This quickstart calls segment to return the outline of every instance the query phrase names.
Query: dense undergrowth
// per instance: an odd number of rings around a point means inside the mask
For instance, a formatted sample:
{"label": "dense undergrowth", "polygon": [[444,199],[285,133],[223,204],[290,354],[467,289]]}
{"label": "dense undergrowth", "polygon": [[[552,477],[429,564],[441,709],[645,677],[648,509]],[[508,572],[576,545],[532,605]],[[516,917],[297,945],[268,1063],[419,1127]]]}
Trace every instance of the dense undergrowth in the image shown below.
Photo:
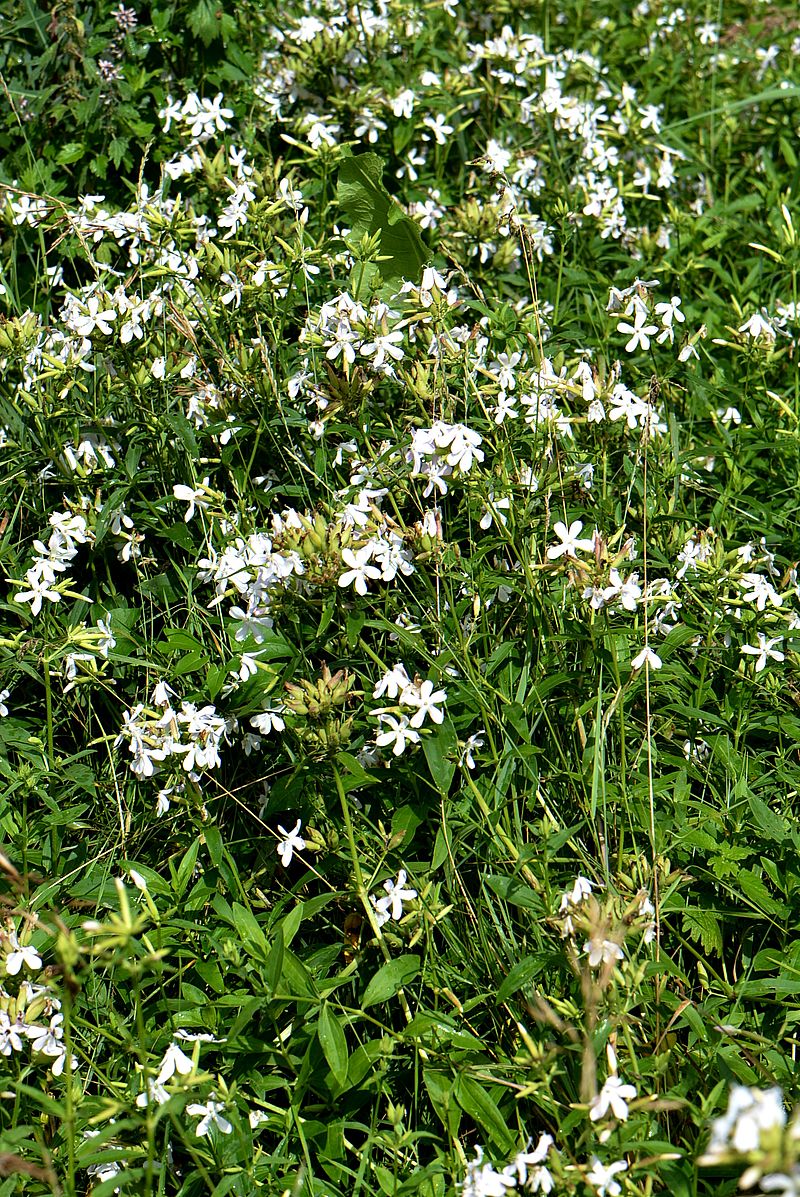
{"label": "dense undergrowth", "polygon": [[800,712],[798,170],[800,22],[794,6],[762,3],[396,1],[218,8],[207,0],[146,8],[5,0],[2,15],[0,322],[0,767],[4,930],[0,936],[0,1194],[319,1195],[673,1194],[800,1193],[798,1094]]}

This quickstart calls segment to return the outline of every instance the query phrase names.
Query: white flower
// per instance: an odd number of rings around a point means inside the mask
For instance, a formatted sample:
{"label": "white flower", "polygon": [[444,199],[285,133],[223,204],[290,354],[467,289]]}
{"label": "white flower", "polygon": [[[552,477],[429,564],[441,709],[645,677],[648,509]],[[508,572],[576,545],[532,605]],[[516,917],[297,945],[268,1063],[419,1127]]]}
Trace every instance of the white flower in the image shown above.
{"label": "white flower", "polygon": [[368,589],[367,583],[371,580],[381,579],[381,570],[374,566],[369,564],[372,554],[372,548],[370,544],[356,551],[346,548],[342,549],[342,561],[351,568],[339,577],[338,582],[339,587],[346,587],[352,583],[357,594],[366,596]]}
{"label": "white flower", "polygon": [[415,93],[411,90],[405,89],[392,98],[390,105],[394,116],[398,118],[410,119],[413,113],[415,98]]}
{"label": "white flower", "polygon": [[671,326],[674,320],[680,323],[685,322],[685,315],[680,308],[681,302],[681,298],[677,296],[672,296],[669,302],[660,302],[655,305],[655,311],[661,318],[662,325],[666,328]]}
{"label": "white flower", "polygon": [[600,1092],[592,1102],[589,1115],[591,1121],[597,1121],[603,1118],[610,1109],[612,1116],[621,1122],[627,1120],[628,1114],[627,1101],[635,1099],[638,1091],[632,1085],[623,1083],[620,1077],[613,1075],[608,1077]]}
{"label": "white flower", "polygon": [[764,633],[758,632],[757,637],[759,642],[757,646],[746,645],[741,648],[741,654],[757,656],[754,666],[756,673],[763,671],[769,659],[781,662],[785,659],[785,654],[772,646],[782,643],[784,637],[777,637],[768,639]]}
{"label": "white flower", "polygon": [[635,612],[642,595],[641,588],[638,583],[638,573],[634,572],[628,578],[623,579],[616,568],[612,568],[609,573],[610,585],[602,591],[605,604],[617,598],[621,607],[630,612]]}
{"label": "white flower", "polygon": [[742,1155],[746,1155],[760,1148],[761,1133],[786,1126],[787,1116],[783,1104],[781,1089],[776,1086],[766,1090],[753,1089],[735,1083],[730,1090],[728,1108],[725,1114],[712,1122],[710,1142],[705,1152],[698,1162],[702,1165],[726,1161],[732,1151]]}
{"label": "white flower", "polygon": [[462,747],[459,759],[459,764],[466,767],[472,771],[475,767],[474,752],[483,747],[485,743],[484,736],[480,733],[476,733],[469,736]]}
{"label": "white flower", "polygon": [[222,107],[223,99],[222,93],[218,93],[212,101],[205,99],[199,100],[195,93],[190,93],[183,109],[183,118],[189,127],[191,137],[205,139],[211,137],[215,131],[224,132],[227,128],[227,121],[235,115],[232,110]]}
{"label": "white flower", "polygon": [[0,1011],[0,1054],[9,1057],[13,1051],[23,1051],[23,1044],[20,1034],[24,1033],[23,1026],[20,1020],[12,1022],[5,1011]]}
{"label": "white flower", "polygon": [[155,1080],[156,1085],[162,1085],[176,1073],[186,1077],[193,1071],[194,1065],[192,1059],[184,1053],[177,1043],[172,1042],[168,1047],[162,1060],[159,1072]]}
{"label": "white flower", "polygon": [[596,936],[591,936],[589,940],[584,944],[583,951],[588,954],[588,962],[591,968],[598,967],[602,964],[607,964],[624,959],[624,951],[617,942],[606,939],[601,939]]}
{"label": "white flower", "polygon": [[14,601],[20,603],[31,602],[31,616],[36,617],[40,612],[44,598],[51,602],[60,601],[61,597],[59,592],[51,588],[52,581],[45,578],[38,578],[33,574],[33,570],[29,570],[26,575],[27,581],[31,589],[26,591],[18,591],[13,597]]}
{"label": "white flower", "polygon": [[188,523],[194,515],[196,508],[204,509],[209,506],[210,501],[206,496],[210,477],[205,477],[201,486],[195,489],[182,484],[173,485],[173,494],[176,499],[189,503],[184,519]]}
{"label": "white flower", "polygon": [[411,727],[406,716],[402,716],[399,721],[390,715],[381,713],[377,716],[382,724],[388,725],[389,729],[381,732],[376,736],[376,746],[382,748],[392,745],[393,755],[398,756],[403,753],[407,745],[419,743],[420,739],[418,732]]}
{"label": "white flower", "polygon": [[505,1170],[501,1173],[496,1172],[493,1166],[490,1162],[483,1163],[483,1148],[476,1146],[476,1158],[468,1163],[464,1180],[461,1186],[461,1197],[505,1197],[509,1190],[516,1188],[516,1179],[512,1172]]}
{"label": "white flower", "polygon": [[306,846],[306,842],[299,833],[301,829],[301,819],[298,819],[294,827],[288,833],[282,825],[278,825],[278,830],[285,838],[277,844],[277,851],[283,865],[286,869],[290,864],[295,851],[303,851]]}
{"label": "white flower", "polygon": [[661,668],[662,664],[662,660],[655,651],[646,645],[631,662],[631,666],[634,671],[640,670],[647,663],[651,669],[657,670]]}
{"label": "white flower", "polygon": [[426,714],[435,724],[441,724],[444,719],[444,712],[438,708],[438,704],[443,704],[446,700],[446,690],[434,690],[434,683],[427,680],[420,683],[412,683],[404,689],[400,697],[400,704],[417,708],[409,720],[411,728],[419,728],[425,720]]}
{"label": "white flower", "polygon": [[162,680],[159,680],[154,687],[151,698],[152,705],[170,707],[171,696],[176,696],[176,692],[169,684]]}
{"label": "white flower", "polygon": [[758,611],[764,611],[768,602],[775,607],[783,606],[783,598],[763,575],[752,573],[745,573],[738,583],[744,592],[742,596],[743,601],[754,603]]}
{"label": "white flower", "polygon": [[729,406],[726,408],[719,407],[716,413],[721,422],[727,425],[733,424],[738,427],[742,422],[742,416],[740,411],[734,406]]}
{"label": "white flower", "polygon": [[439,113],[435,119],[430,116],[426,116],[422,122],[425,127],[431,130],[437,143],[442,146],[447,143],[448,136],[454,132],[454,128],[447,124],[445,116]]}
{"label": "white flower", "polygon": [[521,1186],[527,1186],[531,1191],[549,1193],[553,1187],[552,1177],[547,1169],[538,1167],[547,1156],[554,1142],[552,1136],[548,1134],[542,1134],[536,1147],[533,1151],[519,1152],[515,1157],[513,1163],[503,1170],[508,1174],[515,1176],[516,1183]]}
{"label": "white flower", "polygon": [[385,695],[391,699],[395,699],[411,682],[404,665],[400,662],[387,672],[375,686],[373,692],[373,697],[377,699]]}
{"label": "white flower", "polygon": [[626,322],[620,322],[617,327],[620,332],[631,336],[624,349],[629,353],[633,353],[639,348],[646,352],[650,346],[650,336],[658,332],[657,326],[652,324],[631,325]]}
{"label": "white flower", "polygon": [[168,133],[173,120],[178,121],[183,120],[183,104],[179,101],[173,101],[169,94],[166,98],[165,107],[158,111],[158,117],[163,123],[163,132]]}
{"label": "white flower", "polygon": [[772,324],[762,313],[756,312],[739,327],[738,331],[744,333],[752,340],[761,340],[770,345],[775,342],[777,335],[776,331]]}
{"label": "white flower", "polygon": [[163,1085],[148,1076],[146,1084],[146,1089],[138,1094],[134,1102],[138,1108],[146,1108],[148,1104],[153,1103],[160,1106],[169,1100],[169,1093]]}
{"label": "white flower", "polygon": [[[412,888],[406,888],[407,874],[404,869],[400,869],[396,881],[386,880],[383,886],[387,896],[376,899],[373,894],[370,899],[374,908],[379,916],[384,916],[383,922],[390,918],[398,922],[403,916],[403,904],[412,900],[418,896],[416,890]],[[379,926],[383,924],[379,921]]]}
{"label": "white flower", "polygon": [[582,521],[576,520],[571,523],[568,529],[562,521],[557,521],[554,525],[554,532],[561,543],[548,547],[546,555],[549,560],[555,560],[565,554],[571,557],[575,557],[578,551],[593,552],[595,545],[594,537],[579,539],[579,535],[583,527]]}
{"label": "white flower", "polygon": [[800,1197],[800,1167],[795,1165],[791,1174],[771,1174],[762,1176],[759,1183],[763,1192],[779,1193],[779,1197]]}
{"label": "white flower", "polygon": [[595,1188],[598,1197],[618,1197],[622,1190],[620,1184],[613,1179],[615,1175],[627,1170],[628,1164],[624,1161],[617,1161],[605,1167],[595,1156],[592,1169],[585,1179]]}
{"label": "white flower", "polygon": [[197,1116],[201,1119],[196,1128],[196,1137],[202,1137],[208,1135],[213,1124],[224,1134],[230,1134],[233,1128],[231,1123],[223,1116],[222,1112],[225,1108],[225,1104],[210,1097],[206,1104],[193,1103],[187,1106],[186,1111],[190,1116]]}
{"label": "white flower", "polygon": [[251,717],[250,721],[250,725],[263,735],[269,734],[273,730],[282,732],[285,728],[285,722],[280,712],[275,709],[270,709],[258,715]]}
{"label": "white flower", "polygon": [[578,875],[574,883],[571,891],[565,891],[562,896],[559,909],[562,913],[566,911],[571,907],[578,906],[586,899],[591,896],[593,888],[591,881],[582,875]]}
{"label": "white flower", "polygon": [[9,698],[11,690],[5,689],[0,692],[0,717],[4,718],[9,714],[8,708],[5,704],[5,700]]}
{"label": "white flower", "polygon": [[105,335],[111,335],[112,329],[110,322],[117,318],[117,313],[113,308],[101,309],[99,296],[90,296],[83,308],[83,312],[77,307],[69,319],[70,327],[79,337],[89,337],[96,329]]}
{"label": "white flower", "polygon": [[232,303],[236,310],[240,307],[242,298],[244,291],[244,285],[238,277],[227,270],[220,275],[220,283],[225,285],[228,289],[225,293],[220,296],[220,301],[225,307]]}
{"label": "white flower", "polygon": [[42,967],[42,960],[37,950],[31,945],[20,945],[15,934],[13,933],[8,936],[8,943],[12,950],[5,958],[6,970],[9,975],[15,975],[19,973],[23,965],[32,971],[39,971]]}

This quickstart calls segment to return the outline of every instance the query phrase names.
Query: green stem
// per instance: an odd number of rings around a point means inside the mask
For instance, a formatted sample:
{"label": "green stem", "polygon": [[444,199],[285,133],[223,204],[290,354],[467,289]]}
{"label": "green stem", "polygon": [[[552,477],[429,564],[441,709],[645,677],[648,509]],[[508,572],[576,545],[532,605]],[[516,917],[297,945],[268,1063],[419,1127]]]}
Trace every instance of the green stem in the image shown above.
{"label": "green stem", "polygon": [[[470,775],[466,773],[465,778],[474,796],[481,813],[495,836],[509,853],[515,865],[519,862],[520,850],[508,834],[498,825],[494,823],[491,813],[485,798]],[[541,885],[528,866],[523,864],[520,869],[521,874],[532,888],[538,893],[541,889]]]}
{"label": "green stem", "polygon": [[76,1169],[75,1140],[75,1117],[72,1063],[72,998],[68,986],[65,986],[63,996],[64,1028],[64,1044],[66,1055],[64,1069],[65,1091],[64,1103],[65,1109],[64,1128],[68,1160],[67,1174],[64,1178],[66,1197],[75,1197],[76,1191],[75,1179]]}
{"label": "green stem", "polygon": [[[338,768],[333,764],[333,776],[340,802],[350,853],[356,885],[356,891],[384,959],[388,963],[391,959],[391,953],[376,920],[374,911],[363,879],[347,797]],[[397,996],[407,1022],[411,1022],[413,1016],[404,991],[399,989]]]}
{"label": "green stem", "polygon": [[43,669],[46,711],[46,725],[48,768],[53,772],[55,764],[52,694],[50,667],[49,658],[43,657]]}

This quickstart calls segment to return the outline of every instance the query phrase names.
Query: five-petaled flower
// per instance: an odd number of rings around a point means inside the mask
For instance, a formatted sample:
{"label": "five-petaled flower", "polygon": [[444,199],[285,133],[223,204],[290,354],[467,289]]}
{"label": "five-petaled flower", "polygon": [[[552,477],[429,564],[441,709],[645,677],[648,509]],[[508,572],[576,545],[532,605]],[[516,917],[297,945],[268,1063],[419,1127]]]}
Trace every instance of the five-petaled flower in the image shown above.
{"label": "five-petaled flower", "polygon": [[768,639],[764,633],[760,632],[757,634],[758,646],[745,645],[740,649],[741,654],[755,656],[754,668],[756,673],[763,671],[770,658],[781,663],[785,658],[785,654],[773,646],[783,643],[783,637],[777,637]]}
{"label": "five-petaled flower", "polygon": [[341,575],[338,580],[338,586],[345,587],[352,584],[357,594],[366,596],[368,588],[368,582],[376,580],[381,578],[381,570],[374,566],[369,564],[372,554],[372,547],[367,545],[355,552],[347,547],[342,550],[342,562],[351,568]]}
{"label": "five-petaled flower", "polygon": [[401,694],[400,701],[402,705],[409,706],[416,708],[409,721],[410,727],[419,728],[425,720],[426,714],[435,724],[441,724],[444,719],[444,713],[438,706],[446,701],[446,690],[435,690],[433,681],[427,680],[417,683],[413,683],[405,688]]}
{"label": "five-petaled flower", "polygon": [[617,1197],[622,1191],[620,1184],[614,1180],[614,1176],[627,1170],[628,1164],[624,1161],[617,1161],[605,1166],[595,1156],[592,1168],[586,1178],[587,1182],[593,1186],[598,1197]]}
{"label": "five-petaled flower", "polygon": [[285,837],[277,844],[277,851],[284,867],[288,867],[295,851],[303,851],[307,844],[300,834],[302,820],[298,818],[294,827],[288,832],[282,825],[278,825],[278,831]]}
{"label": "five-petaled flower", "polygon": [[589,967],[595,968],[603,964],[614,963],[624,958],[624,952],[620,944],[612,940],[602,939],[597,936],[590,936],[589,940],[584,944],[584,951],[588,956]]}
{"label": "five-petaled flower", "polygon": [[564,555],[575,557],[578,551],[589,552],[594,551],[595,543],[595,537],[589,538],[580,538],[580,533],[584,527],[581,520],[575,520],[568,526],[561,521],[557,521],[554,525],[553,531],[561,543],[548,547],[546,555],[549,560],[555,560]]}
{"label": "five-petaled flower", "polygon": [[634,1086],[623,1083],[619,1076],[611,1075],[606,1080],[600,1092],[594,1099],[591,1105],[589,1115],[591,1121],[597,1121],[604,1118],[610,1110],[613,1117],[620,1121],[628,1120],[628,1107],[627,1102],[636,1098],[637,1092]]}
{"label": "five-petaled flower", "polygon": [[408,744],[415,744],[420,742],[419,733],[411,727],[407,716],[401,716],[399,720],[388,714],[379,713],[378,718],[382,724],[386,725],[387,729],[378,733],[375,742],[377,747],[382,748],[391,746],[393,755],[398,756],[402,754]]}
{"label": "five-petaled flower", "polygon": [[407,876],[405,869],[400,869],[396,881],[386,880],[383,886],[387,896],[376,898],[373,894],[369,897],[375,913],[375,920],[379,928],[388,920],[399,921],[403,914],[403,905],[417,897],[417,890],[406,886]]}
{"label": "five-petaled flower", "polygon": [[210,1097],[205,1104],[193,1103],[187,1106],[186,1111],[190,1116],[200,1116],[200,1121],[196,1128],[196,1137],[202,1137],[208,1135],[212,1125],[217,1127],[224,1134],[230,1134],[233,1128],[231,1123],[223,1116],[222,1112],[225,1108],[225,1104]]}

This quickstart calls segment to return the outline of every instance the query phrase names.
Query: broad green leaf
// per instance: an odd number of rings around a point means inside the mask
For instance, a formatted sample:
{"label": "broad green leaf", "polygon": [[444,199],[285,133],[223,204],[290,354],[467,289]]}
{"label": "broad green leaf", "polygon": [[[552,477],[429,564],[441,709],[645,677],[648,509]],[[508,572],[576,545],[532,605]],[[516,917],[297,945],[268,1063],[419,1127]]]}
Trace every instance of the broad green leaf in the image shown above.
{"label": "broad green leaf", "polygon": [[348,1065],[348,1052],[345,1034],[338,1019],[331,1013],[329,1005],[325,1002],[321,1007],[317,1030],[317,1035],[325,1058],[338,1084],[343,1087],[347,1081]]}
{"label": "broad green leaf", "polygon": [[413,955],[404,955],[391,960],[384,964],[372,978],[366,989],[360,1004],[364,1010],[369,1006],[385,1001],[392,997],[411,980],[416,976],[420,968],[420,958]]}
{"label": "broad green leaf", "polygon": [[425,1068],[423,1072],[424,1083],[434,1109],[448,1132],[454,1139],[458,1136],[461,1116],[461,1110],[454,1098],[453,1090],[454,1084],[453,1079],[449,1074],[430,1068]]}
{"label": "broad green leaf", "polygon": [[196,866],[200,843],[200,839],[196,838],[185,853],[175,874],[173,885],[173,890],[178,898],[182,898]]}
{"label": "broad green leaf", "polygon": [[514,1147],[514,1139],[496,1103],[479,1081],[463,1073],[456,1080],[453,1092],[457,1102],[461,1107],[482,1129],[490,1140],[501,1152],[510,1153]]}
{"label": "broad green leaf", "polygon": [[543,904],[541,899],[531,887],[518,878],[499,875],[490,875],[487,879],[487,884],[497,896],[510,903],[524,908],[541,912],[543,911]]}
{"label": "broad green leaf", "polygon": [[758,908],[768,914],[784,918],[788,913],[788,908],[784,903],[777,900],[770,894],[760,876],[752,870],[742,869],[738,875],[737,881],[746,897]]}
{"label": "broad green leaf", "polygon": [[[384,282],[407,280],[416,281],[429,256],[416,224],[389,194],[383,184],[383,162],[375,153],[367,153],[345,158],[340,166],[337,193],[338,202],[351,229],[349,241],[351,249],[355,249],[364,236],[378,236],[381,260],[373,264],[373,273],[377,272]],[[353,274],[358,278],[359,269],[357,264]]]}
{"label": "broad green leaf", "polygon": [[285,948],[283,956],[282,979],[282,988],[285,988],[285,996],[300,998],[318,997],[317,990],[312,977],[308,970],[299,958],[290,949]]}
{"label": "broad green leaf", "polygon": [[786,837],[787,831],[786,824],[783,818],[777,814],[760,798],[751,793],[747,799],[756,824],[766,836],[777,844],[782,843]]}
{"label": "broad green leaf", "polygon": [[444,795],[448,794],[455,770],[458,747],[458,737],[449,716],[432,734],[424,736],[422,743],[425,756],[432,778],[438,790]]}
{"label": "broad green leaf", "polygon": [[697,908],[691,908],[684,911],[682,915],[684,932],[691,938],[700,942],[705,952],[713,952],[718,954],[722,953],[722,936],[719,921],[711,911]]}
{"label": "broad green leaf", "polygon": [[244,947],[252,955],[263,958],[266,951],[266,939],[263,931],[252,912],[237,902],[233,902],[232,910],[235,926]]}
{"label": "broad green leaf", "polygon": [[214,825],[210,825],[205,829],[204,836],[210,859],[215,868],[219,867],[222,860],[223,848],[223,843],[221,834],[218,827]]}
{"label": "broad green leaf", "polygon": [[62,165],[68,165],[81,159],[86,154],[86,148],[82,143],[76,142],[67,142],[60,150],[55,160]]}
{"label": "broad green leaf", "polygon": [[525,985],[540,972],[542,965],[539,957],[527,956],[512,967],[497,992],[496,1003],[501,1004]]}

